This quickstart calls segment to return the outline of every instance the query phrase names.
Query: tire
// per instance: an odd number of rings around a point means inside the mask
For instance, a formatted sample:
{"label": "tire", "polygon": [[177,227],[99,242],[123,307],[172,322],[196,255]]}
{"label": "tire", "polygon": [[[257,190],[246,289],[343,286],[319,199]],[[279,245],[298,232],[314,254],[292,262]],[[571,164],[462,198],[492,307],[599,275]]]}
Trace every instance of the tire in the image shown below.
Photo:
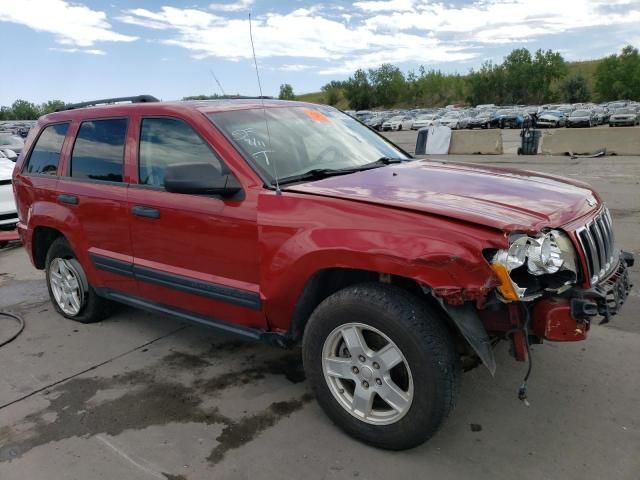
{"label": "tire", "polygon": [[[462,368],[452,337],[439,314],[427,304],[404,290],[388,285],[372,283],[348,287],[325,299],[314,311],[306,327],[303,339],[303,361],[306,374],[318,402],[330,419],[351,436],[376,447],[392,450],[401,450],[416,447],[432,437],[452,410],[459,390]],[[387,341],[400,352],[401,361],[386,374],[383,360],[377,368],[376,355],[384,348],[390,348]],[[352,401],[358,388],[360,395],[371,395],[373,406],[368,419],[355,408],[349,408],[349,395]],[[356,356],[357,347],[347,346],[342,328],[347,332],[360,331],[365,343],[366,361]],[[392,387],[403,391],[404,408],[394,408],[382,398],[392,391],[388,387],[390,379]],[[345,374],[342,378],[327,371],[327,363],[332,359],[339,361]],[[333,347],[336,338],[341,339],[337,346],[337,354]],[[399,396],[392,396],[401,404]]]}
{"label": "tire", "polygon": [[[82,323],[92,323],[100,321],[109,316],[114,311],[114,303],[98,296],[88,282],[86,275],[66,239],[61,237],[54,241],[47,252],[46,261],[46,282],[51,301],[57,312],[66,318]],[[69,269],[69,275],[65,278],[70,279],[65,287],[69,292],[77,283],[77,305],[74,304],[75,299],[67,303],[56,298],[56,290],[60,294],[60,280],[56,280],[56,275],[59,277],[64,268]]]}
{"label": "tire", "polygon": [[399,125],[398,127],[398,131],[401,131],[402,129],[402,125]]}

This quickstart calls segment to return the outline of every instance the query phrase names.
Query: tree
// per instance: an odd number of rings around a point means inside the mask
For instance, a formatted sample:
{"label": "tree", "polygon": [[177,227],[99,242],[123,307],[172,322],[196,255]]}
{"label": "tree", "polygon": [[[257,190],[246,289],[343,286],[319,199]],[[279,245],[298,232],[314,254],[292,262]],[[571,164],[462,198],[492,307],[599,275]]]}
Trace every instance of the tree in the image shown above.
{"label": "tree", "polygon": [[535,103],[539,104],[554,100],[555,94],[553,86],[556,83],[567,74],[567,65],[560,53],[549,50],[545,51],[539,49],[534,56],[532,64],[533,70],[532,74],[530,94],[528,98],[528,103]]}
{"label": "tree", "polygon": [[295,95],[293,89],[291,85],[287,83],[280,85],[280,90],[278,98],[282,100],[293,100],[295,99]]}
{"label": "tree", "polygon": [[563,101],[570,103],[580,103],[589,101],[591,96],[588,86],[587,80],[582,73],[579,73],[567,79],[561,84],[560,89]]}
{"label": "tree", "polygon": [[373,105],[373,90],[368,80],[366,72],[359,68],[354,74],[354,75],[344,82],[344,93],[352,109],[359,110],[370,109]]}
{"label": "tree", "polygon": [[323,101],[327,104],[332,106],[337,104],[340,100],[342,96],[344,86],[343,82],[337,81],[334,80],[320,88],[324,95]]}
{"label": "tree", "polygon": [[494,103],[492,104],[502,104],[505,96],[504,75],[504,70],[502,66],[495,65],[491,62],[485,62],[478,71],[471,71],[467,79],[467,98],[469,102],[474,105]]}
{"label": "tree", "polygon": [[42,103],[40,107],[40,114],[42,115],[50,113],[62,108],[65,106],[65,102],[58,100],[49,100],[49,101]]}
{"label": "tree", "polygon": [[404,76],[398,67],[388,64],[382,64],[378,69],[369,69],[368,76],[373,92],[373,96],[374,106],[379,106],[390,107],[394,105],[398,102],[405,91],[406,83]]}
{"label": "tree", "polygon": [[11,107],[12,113],[11,115],[13,120],[30,120],[37,119],[39,115],[39,111],[38,107],[34,104],[25,100],[19,99],[14,102]]}
{"label": "tree", "polygon": [[595,89],[598,94],[599,99],[603,101],[621,99],[640,100],[640,84],[637,79],[640,78],[640,55],[637,49],[629,45],[623,48],[620,55],[612,55],[601,61],[596,70],[595,75]]}

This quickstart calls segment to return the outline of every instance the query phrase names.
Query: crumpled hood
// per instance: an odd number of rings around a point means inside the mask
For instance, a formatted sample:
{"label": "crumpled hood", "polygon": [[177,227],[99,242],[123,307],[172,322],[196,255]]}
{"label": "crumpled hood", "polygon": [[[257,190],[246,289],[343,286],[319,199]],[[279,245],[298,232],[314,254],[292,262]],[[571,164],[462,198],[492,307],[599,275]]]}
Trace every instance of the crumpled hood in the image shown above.
{"label": "crumpled hood", "polygon": [[598,208],[598,197],[587,185],[564,178],[552,177],[533,172],[489,167],[480,165],[426,160],[417,160],[410,162],[284,187],[288,191],[341,198],[450,217],[507,231],[538,231],[544,227],[557,228]]}

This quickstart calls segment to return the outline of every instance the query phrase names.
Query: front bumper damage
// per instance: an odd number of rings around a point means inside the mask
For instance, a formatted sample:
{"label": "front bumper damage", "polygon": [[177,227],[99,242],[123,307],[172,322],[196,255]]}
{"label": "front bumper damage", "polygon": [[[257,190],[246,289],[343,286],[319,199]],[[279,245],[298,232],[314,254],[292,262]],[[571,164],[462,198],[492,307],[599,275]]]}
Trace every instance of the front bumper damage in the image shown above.
{"label": "front bumper damage", "polygon": [[634,265],[634,257],[630,253],[622,252],[617,267],[608,275],[590,288],[572,288],[560,295],[549,296],[530,302],[511,302],[507,304],[497,301],[489,301],[484,309],[478,309],[470,301],[458,306],[445,302],[442,298],[438,298],[443,308],[456,325],[477,356],[493,375],[496,368],[493,350],[496,338],[510,340],[512,346],[511,351],[517,361],[527,361],[529,356],[529,343],[540,343],[544,341],[565,342],[585,340],[592,321],[602,316],[601,323],[605,323],[618,313],[628,297],[632,286],[629,279],[628,268]]}
{"label": "front bumper damage", "polygon": [[579,341],[585,339],[591,323],[596,317],[602,317],[601,324],[607,323],[619,312],[626,300],[632,287],[629,277],[628,268],[634,265],[634,258],[632,254],[627,252],[622,252],[617,266],[610,275],[588,289],[581,289],[575,288],[568,291],[562,296],[542,299],[534,305],[532,311],[534,335],[542,340],[557,341]]}

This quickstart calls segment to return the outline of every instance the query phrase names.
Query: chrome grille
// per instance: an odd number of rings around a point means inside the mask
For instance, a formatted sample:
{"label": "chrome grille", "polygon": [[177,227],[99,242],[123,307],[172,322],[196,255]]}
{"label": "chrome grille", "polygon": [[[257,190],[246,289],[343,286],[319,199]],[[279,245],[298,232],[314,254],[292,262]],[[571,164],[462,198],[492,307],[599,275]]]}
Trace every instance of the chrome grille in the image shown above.
{"label": "chrome grille", "polygon": [[603,278],[614,268],[617,263],[613,226],[611,216],[609,210],[605,207],[592,221],[583,227],[579,228],[576,233],[586,257],[590,280],[592,284],[596,283]]}

